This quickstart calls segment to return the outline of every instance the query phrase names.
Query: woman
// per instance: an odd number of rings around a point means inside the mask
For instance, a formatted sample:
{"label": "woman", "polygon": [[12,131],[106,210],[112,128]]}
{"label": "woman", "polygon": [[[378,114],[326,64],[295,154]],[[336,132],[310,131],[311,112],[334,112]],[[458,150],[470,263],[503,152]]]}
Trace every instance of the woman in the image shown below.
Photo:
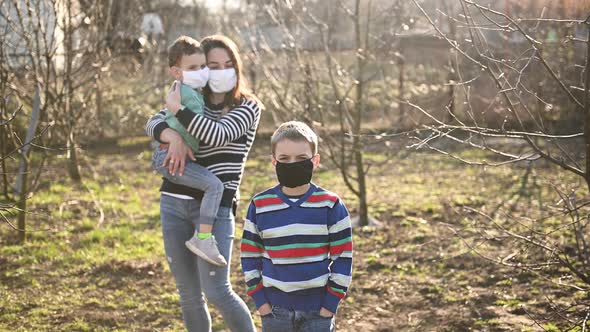
{"label": "woman", "polygon": [[[198,219],[200,199],[203,192],[175,184],[164,179],[161,188],[161,219],[165,251],[170,268],[174,276],[179,293],[184,322],[188,331],[211,331],[211,319],[203,294],[220,311],[227,326],[233,331],[255,331],[250,313],[245,303],[232,289],[229,278],[232,246],[235,222],[234,216],[238,190],[247,156],[253,142],[263,106],[248,89],[242,73],[242,64],[237,46],[227,37],[216,35],[204,38],[201,43],[205,53],[210,71],[209,85],[203,90],[206,105],[204,115],[195,114],[180,104],[180,85],[176,84],[166,98],[167,109],[175,113],[179,121],[202,143],[195,159],[221,179],[225,188],[218,214],[214,224],[213,234],[218,243],[219,250],[228,262],[228,266],[220,267],[209,264],[191,253],[184,244],[194,233],[195,223]],[[163,112],[159,112],[147,122],[146,133],[163,144],[169,144],[168,153],[164,161],[172,174],[181,173],[187,156],[193,159],[191,150],[178,134],[166,125]]]}

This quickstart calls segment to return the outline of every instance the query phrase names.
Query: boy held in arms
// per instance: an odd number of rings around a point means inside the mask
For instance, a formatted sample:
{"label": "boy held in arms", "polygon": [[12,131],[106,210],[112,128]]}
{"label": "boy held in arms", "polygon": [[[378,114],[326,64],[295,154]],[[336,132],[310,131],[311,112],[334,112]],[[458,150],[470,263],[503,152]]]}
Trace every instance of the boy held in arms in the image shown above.
{"label": "boy held in arms", "polygon": [[[193,237],[185,243],[188,249],[211,264],[222,266],[227,264],[226,260],[220,253],[212,233],[213,226],[223,194],[224,187],[219,178],[212,173],[205,167],[193,162],[187,162],[183,174],[171,174],[171,168],[163,164],[168,151],[168,144],[161,144],[156,149],[153,158],[154,167],[160,174],[173,183],[200,190],[204,192],[200,207],[200,217]],[[193,111],[203,114],[204,102],[203,96],[199,90],[206,86],[209,78],[209,70],[206,66],[206,58],[198,40],[185,36],[181,36],[171,45],[168,51],[169,70],[170,74],[175,80],[175,84],[181,84],[181,104]],[[199,148],[199,141],[187,131],[185,127],[179,122],[174,113],[166,110],[166,121],[169,127],[177,131],[195,154]],[[170,166],[179,161],[169,160]]]}
{"label": "boy held in arms", "polygon": [[352,231],[348,210],[337,195],[311,183],[312,174],[320,162],[317,135],[305,124],[295,120],[280,125],[271,138],[272,154],[272,163],[275,167],[279,184],[253,197],[246,217],[241,245],[241,260],[249,295],[253,298],[261,316],[263,331],[333,331],[335,316],[339,302],[345,295],[351,281],[352,269]]}

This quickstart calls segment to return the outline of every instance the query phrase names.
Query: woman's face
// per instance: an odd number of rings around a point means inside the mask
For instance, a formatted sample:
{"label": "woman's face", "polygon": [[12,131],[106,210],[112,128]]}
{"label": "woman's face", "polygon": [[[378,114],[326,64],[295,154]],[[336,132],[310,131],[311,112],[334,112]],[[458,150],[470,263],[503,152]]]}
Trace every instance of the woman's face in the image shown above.
{"label": "woman's face", "polygon": [[234,66],[233,62],[227,50],[223,48],[213,48],[208,52],[207,57],[207,65],[210,70],[220,70],[224,69],[233,68]]}

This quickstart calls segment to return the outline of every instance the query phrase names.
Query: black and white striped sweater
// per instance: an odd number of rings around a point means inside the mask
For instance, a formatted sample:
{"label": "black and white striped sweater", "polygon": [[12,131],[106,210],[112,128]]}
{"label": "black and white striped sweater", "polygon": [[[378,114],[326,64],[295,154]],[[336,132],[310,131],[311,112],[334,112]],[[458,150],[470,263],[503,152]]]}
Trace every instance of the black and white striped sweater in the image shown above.
{"label": "black and white striped sweater", "polygon": [[[189,133],[200,140],[200,147],[195,156],[199,164],[206,167],[223,182],[225,189],[220,206],[232,207],[234,199],[238,200],[238,188],[240,184],[247,156],[253,143],[260,118],[261,111],[257,103],[253,100],[244,98],[239,106],[222,115],[222,108],[206,105],[204,109],[204,115],[199,115],[187,109],[183,109],[176,114],[180,123],[186,127]],[[167,128],[164,111],[160,111],[149,119],[145,127],[146,133],[151,137],[162,143],[160,136],[163,130]],[[201,199],[203,192],[197,189],[175,184],[164,178],[160,191],[166,193],[189,196],[197,199]]]}

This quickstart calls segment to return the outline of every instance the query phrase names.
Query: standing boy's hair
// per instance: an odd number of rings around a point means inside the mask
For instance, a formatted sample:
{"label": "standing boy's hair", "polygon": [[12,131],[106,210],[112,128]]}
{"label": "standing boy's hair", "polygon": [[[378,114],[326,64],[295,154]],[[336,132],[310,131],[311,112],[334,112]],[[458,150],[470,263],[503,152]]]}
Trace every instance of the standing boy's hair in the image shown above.
{"label": "standing boy's hair", "polygon": [[202,48],[200,42],[190,37],[183,35],[176,39],[173,43],[168,49],[168,59],[169,67],[178,66],[180,63],[182,56],[195,54],[196,53],[204,53]]}
{"label": "standing boy's hair", "polygon": [[302,141],[306,142],[310,145],[313,155],[316,155],[318,151],[318,138],[314,131],[306,124],[302,122],[298,121],[290,121],[281,124],[276,130],[273,134],[271,138],[271,143],[272,155],[274,156],[275,152],[276,144],[284,139],[288,139],[292,141]]}

